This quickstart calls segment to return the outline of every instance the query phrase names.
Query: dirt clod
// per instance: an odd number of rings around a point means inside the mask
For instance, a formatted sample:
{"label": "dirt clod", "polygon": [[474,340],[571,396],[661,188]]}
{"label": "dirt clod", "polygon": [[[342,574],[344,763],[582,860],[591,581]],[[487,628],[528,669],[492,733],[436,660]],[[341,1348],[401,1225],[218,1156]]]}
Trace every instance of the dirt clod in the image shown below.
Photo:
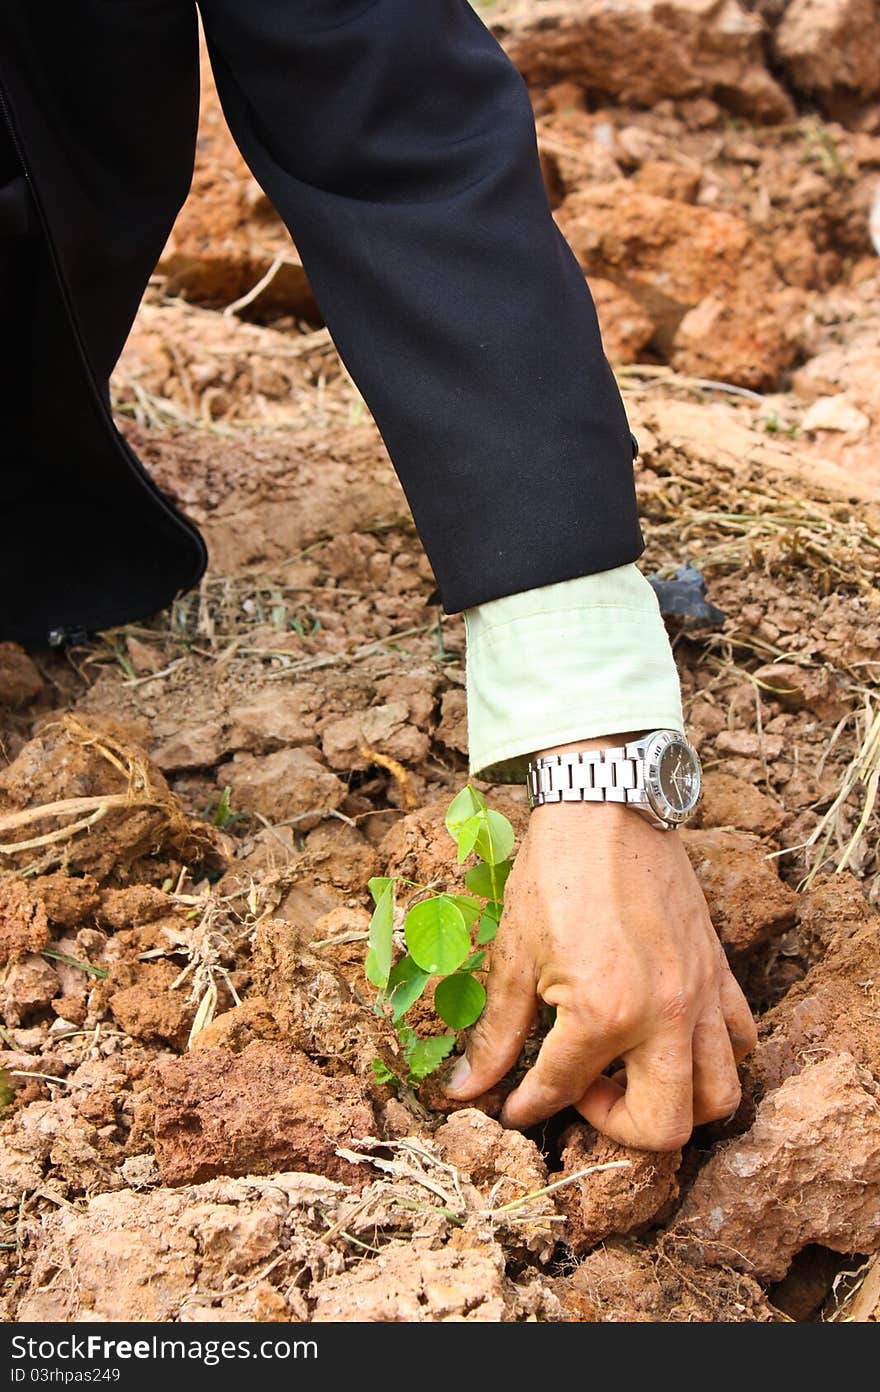
{"label": "dirt clod", "polygon": [[555,1201],[567,1220],[562,1236],[577,1256],[581,1256],[609,1236],[642,1231],[655,1221],[660,1221],[678,1195],[677,1172],[681,1163],[681,1152],[650,1153],[619,1146],[583,1123],[575,1123],[564,1132],[561,1139],[562,1171],[551,1176],[552,1180],[564,1179],[594,1167],[616,1162],[626,1162],[624,1168],[589,1173],[556,1191]]}
{"label": "dirt clod", "polygon": [[714,926],[725,947],[733,954],[744,953],[781,934],[794,923],[797,901],[795,892],[782,881],[757,839],[743,833],[714,830],[684,830],[680,833],[708,904]]}
{"label": "dirt clod", "polygon": [[357,1183],[363,1175],[336,1154],[336,1148],[375,1130],[374,1113],[354,1079],[327,1077],[302,1052],[257,1040],[236,1055],[223,1046],[208,1047],[157,1064],[155,1102],[156,1153],[164,1183],[172,1185],[199,1182],[220,1175],[265,1174],[278,1169],[295,1168]]}
{"label": "dirt clod", "polygon": [[722,1261],[770,1281],[782,1280],[795,1254],[811,1242],[842,1252],[872,1253],[880,1249],[880,1089],[869,1072],[847,1054],[835,1054],[811,1064],[764,1099],[749,1133],[721,1146],[703,1167],[676,1219],[675,1233],[692,1238],[707,1261]]}

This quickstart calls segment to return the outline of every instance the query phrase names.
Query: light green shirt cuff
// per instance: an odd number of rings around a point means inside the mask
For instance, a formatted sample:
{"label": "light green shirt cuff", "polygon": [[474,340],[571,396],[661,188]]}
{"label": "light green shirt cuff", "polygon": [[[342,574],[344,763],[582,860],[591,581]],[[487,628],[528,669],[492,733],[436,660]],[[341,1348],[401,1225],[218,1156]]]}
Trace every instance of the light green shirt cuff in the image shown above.
{"label": "light green shirt cuff", "polygon": [[496,782],[514,782],[524,778],[528,759],[542,748],[603,735],[663,728],[684,732],[680,685],[671,648],[653,588],[633,563],[611,570],[510,595],[463,611],[467,638],[467,704],[470,776]]}

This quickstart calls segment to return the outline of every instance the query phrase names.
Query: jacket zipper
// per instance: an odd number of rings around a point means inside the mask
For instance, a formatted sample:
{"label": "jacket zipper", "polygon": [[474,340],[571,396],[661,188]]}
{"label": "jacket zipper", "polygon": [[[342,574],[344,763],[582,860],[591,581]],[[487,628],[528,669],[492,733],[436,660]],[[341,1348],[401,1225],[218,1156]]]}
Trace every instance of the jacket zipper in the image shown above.
{"label": "jacket zipper", "polygon": [[[11,108],[3,83],[0,78],[0,111],[31,194],[51,261],[57,284],[81,362],[98,404],[105,426],[110,426],[116,437],[115,443],[124,451],[128,448],[119,436],[96,380],[82,337],[78,322],[70,300],[61,267],[24,150],[14,122]],[[202,574],[207,563],[207,551],[199,530],[185,518],[171,509],[158,488],[140,467],[128,460],[129,467],[138,482],[153,498],[176,525],[185,527],[201,551],[203,560]],[[67,642],[79,641],[88,630],[98,629],[100,621],[96,620],[94,624],[88,623],[69,628],[61,626],[52,629],[47,636],[50,646],[57,647]]]}

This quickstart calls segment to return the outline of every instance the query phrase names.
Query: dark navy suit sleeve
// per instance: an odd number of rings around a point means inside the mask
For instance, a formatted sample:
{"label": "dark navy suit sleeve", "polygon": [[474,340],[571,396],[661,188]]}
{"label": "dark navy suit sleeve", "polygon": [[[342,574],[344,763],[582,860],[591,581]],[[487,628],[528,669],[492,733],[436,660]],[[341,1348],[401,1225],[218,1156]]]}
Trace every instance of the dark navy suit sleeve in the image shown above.
{"label": "dark navy suit sleeve", "polygon": [[465,0],[202,0],[201,9],[219,92],[229,124],[255,175],[291,229],[329,328],[385,439],[449,610],[632,561],[642,550],[633,486],[633,441],[620,395],[603,348],[593,301],[583,275],[551,216],[539,168],[532,108],[523,81]]}

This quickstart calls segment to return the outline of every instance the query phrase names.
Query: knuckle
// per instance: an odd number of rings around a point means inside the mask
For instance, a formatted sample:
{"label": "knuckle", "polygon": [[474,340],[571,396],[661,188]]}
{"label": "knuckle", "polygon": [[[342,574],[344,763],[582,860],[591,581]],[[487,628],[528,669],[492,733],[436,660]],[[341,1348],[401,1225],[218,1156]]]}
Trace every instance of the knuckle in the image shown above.
{"label": "knuckle", "polygon": [[683,987],[679,987],[672,990],[666,990],[661,996],[658,1002],[658,1014],[661,1021],[669,1025],[679,1025],[685,1022],[692,1012],[693,992]]}
{"label": "knuckle", "polygon": [[634,1001],[631,990],[610,987],[598,999],[594,993],[582,996],[572,1002],[571,1012],[575,1021],[585,1035],[602,1038],[623,1038],[628,1036],[639,1017],[638,1004]]}
{"label": "knuckle", "polygon": [[707,1120],[721,1120],[731,1116],[738,1108],[742,1099],[742,1089],[738,1083],[715,1092],[708,1100],[706,1108]]}
{"label": "knuckle", "polygon": [[688,1123],[671,1124],[666,1127],[659,1126],[642,1128],[636,1138],[636,1142],[639,1147],[646,1150],[661,1153],[671,1152],[679,1150],[687,1143],[691,1136],[692,1126]]}

